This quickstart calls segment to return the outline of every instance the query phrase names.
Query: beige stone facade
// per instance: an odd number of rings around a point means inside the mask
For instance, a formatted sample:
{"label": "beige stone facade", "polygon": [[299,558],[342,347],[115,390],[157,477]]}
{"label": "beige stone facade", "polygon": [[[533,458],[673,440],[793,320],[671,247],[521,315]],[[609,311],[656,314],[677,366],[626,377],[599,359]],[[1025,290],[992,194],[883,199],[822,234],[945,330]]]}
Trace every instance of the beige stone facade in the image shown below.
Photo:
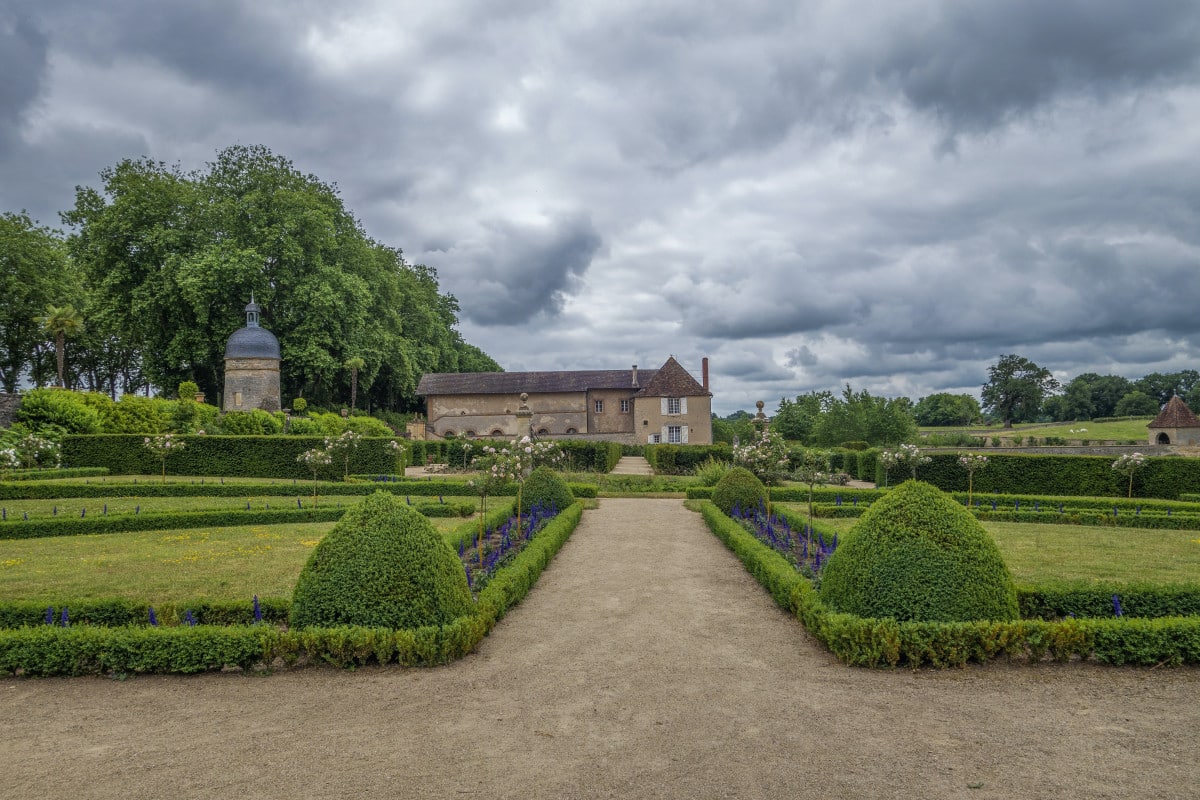
{"label": "beige stone facade", "polygon": [[[427,399],[426,437],[431,438],[454,436],[511,438],[528,433],[544,438],[583,438],[642,444],[649,442],[711,444],[711,395],[706,387],[690,376],[672,357],[659,370],[612,370],[563,372],[430,374],[423,376],[417,391]],[[532,414],[527,424],[516,415],[523,393],[527,394],[527,404]],[[707,384],[707,358],[703,373]]]}
{"label": "beige stone facade", "polygon": [[271,411],[280,411],[280,363],[278,359],[244,358],[232,358],[225,361],[225,380],[223,402],[223,411],[250,411],[256,409]]}

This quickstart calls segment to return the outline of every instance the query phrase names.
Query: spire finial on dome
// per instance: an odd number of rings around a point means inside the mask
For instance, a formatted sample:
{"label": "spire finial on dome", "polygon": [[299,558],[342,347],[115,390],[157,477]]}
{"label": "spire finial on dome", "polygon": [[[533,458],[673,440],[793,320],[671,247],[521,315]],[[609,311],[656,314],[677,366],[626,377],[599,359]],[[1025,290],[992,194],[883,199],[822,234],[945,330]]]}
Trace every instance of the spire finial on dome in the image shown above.
{"label": "spire finial on dome", "polygon": [[259,327],[259,315],[261,311],[261,307],[256,302],[252,290],[250,302],[245,308],[247,318],[246,327]]}

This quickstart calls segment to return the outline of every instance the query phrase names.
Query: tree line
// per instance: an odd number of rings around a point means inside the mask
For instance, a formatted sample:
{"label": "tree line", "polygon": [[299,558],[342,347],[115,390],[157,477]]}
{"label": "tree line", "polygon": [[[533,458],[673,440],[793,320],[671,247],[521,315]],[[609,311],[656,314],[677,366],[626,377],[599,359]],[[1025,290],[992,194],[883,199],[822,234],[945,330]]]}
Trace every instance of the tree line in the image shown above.
{"label": "tree line", "polygon": [[404,411],[420,408],[415,386],[425,372],[499,371],[499,365],[457,332],[459,306],[453,295],[441,291],[434,268],[406,262],[400,249],[373,240],[343,204],[334,186],[298,171],[289,160],[261,146],[234,146],[222,150],[204,170],[190,171],[145,159],[129,159],[100,172],[101,187],[77,187],[74,206],[61,214],[67,234],[36,224],[24,213],[0,213],[0,387],[11,393],[26,381],[40,387],[54,383],[111,395],[173,389],[183,381],[194,381],[210,399],[221,396],[225,342],[245,320],[244,308],[252,295],[262,307],[262,324],[280,339],[283,399],[301,397],[318,406],[342,405],[357,391],[356,401],[370,408]]}
{"label": "tree line", "polygon": [[[840,396],[826,390],[781,399],[772,419],[772,429],[787,439],[818,447],[831,447],[857,441],[880,446],[895,445],[915,438],[918,427],[965,427],[986,422],[1010,426],[1014,423],[1088,421],[1099,418],[1156,415],[1174,394],[1182,397],[1192,410],[1200,414],[1200,371],[1186,370],[1173,373],[1150,373],[1136,380],[1114,375],[1082,373],[1063,385],[1048,370],[1017,354],[1003,355],[988,370],[988,381],[982,385],[979,399],[970,394],[941,392],[922,397],[915,402],[906,397],[888,398],[873,396],[866,390],[854,391],[848,383]],[[751,413],[741,410],[713,421],[714,442],[732,442],[735,437],[745,442],[754,436]]]}

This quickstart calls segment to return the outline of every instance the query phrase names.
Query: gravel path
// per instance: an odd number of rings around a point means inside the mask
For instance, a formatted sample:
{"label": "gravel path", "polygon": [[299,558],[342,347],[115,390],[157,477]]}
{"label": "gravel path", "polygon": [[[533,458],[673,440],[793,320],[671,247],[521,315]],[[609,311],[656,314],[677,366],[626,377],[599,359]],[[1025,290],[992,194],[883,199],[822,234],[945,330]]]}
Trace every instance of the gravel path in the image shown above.
{"label": "gravel path", "polygon": [[370,668],[351,673],[315,667],[268,676],[221,674],[181,678],[0,680],[0,796],[16,798],[295,798],[300,797],[677,798],[1195,798],[1200,774],[1200,669],[1133,669],[1072,665],[994,665],[950,671],[870,671],[843,667],[772,601],[679,500],[605,499],[585,520],[531,593],[466,660],[439,669]]}

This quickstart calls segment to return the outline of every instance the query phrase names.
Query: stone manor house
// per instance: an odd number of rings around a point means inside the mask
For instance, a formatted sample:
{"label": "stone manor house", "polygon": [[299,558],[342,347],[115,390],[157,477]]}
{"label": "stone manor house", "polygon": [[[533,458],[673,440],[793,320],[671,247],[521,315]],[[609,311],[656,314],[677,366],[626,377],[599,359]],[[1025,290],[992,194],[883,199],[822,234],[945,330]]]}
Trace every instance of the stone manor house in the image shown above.
{"label": "stone manor house", "polygon": [[416,392],[427,400],[426,439],[451,436],[511,438],[529,433],[538,437],[604,440],[633,444],[645,443],[712,444],[711,399],[708,383],[708,358],[702,360],[702,382],[698,382],[671,356],[660,369],[598,370],[541,372],[447,373],[423,374]]}

